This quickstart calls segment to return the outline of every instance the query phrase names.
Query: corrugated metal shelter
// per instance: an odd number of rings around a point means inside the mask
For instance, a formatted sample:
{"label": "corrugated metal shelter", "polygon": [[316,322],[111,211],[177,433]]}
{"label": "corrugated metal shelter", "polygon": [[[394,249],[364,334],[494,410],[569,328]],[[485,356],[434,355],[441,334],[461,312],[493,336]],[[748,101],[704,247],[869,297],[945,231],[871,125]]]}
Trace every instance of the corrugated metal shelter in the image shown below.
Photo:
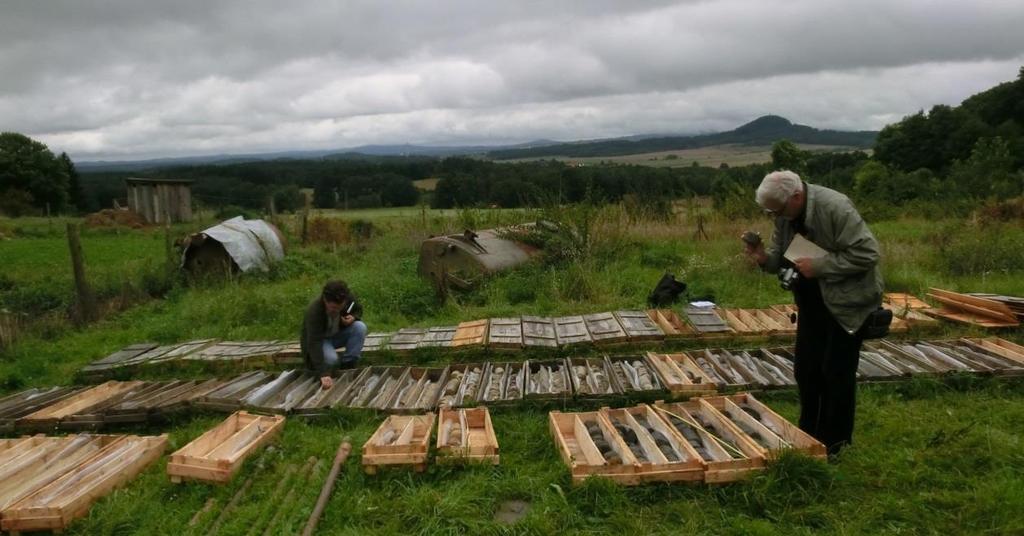
{"label": "corrugated metal shelter", "polygon": [[192,220],[191,185],[193,181],[187,180],[137,178],[126,178],[128,205],[131,210],[143,216],[148,223],[154,224],[188,222]]}
{"label": "corrugated metal shelter", "polygon": [[421,244],[418,272],[438,284],[449,285],[463,289],[468,289],[474,286],[482,277],[523,264],[538,253],[538,249],[529,245],[502,237],[500,231],[492,229],[473,232],[468,230],[462,234],[448,235],[429,238]]}
{"label": "corrugated metal shelter", "polygon": [[268,270],[270,265],[283,259],[284,255],[284,239],[277,228],[264,220],[246,220],[242,217],[238,216],[189,237],[185,240],[181,263],[182,267],[192,273],[224,273],[234,271],[247,272],[254,269],[264,271]]}

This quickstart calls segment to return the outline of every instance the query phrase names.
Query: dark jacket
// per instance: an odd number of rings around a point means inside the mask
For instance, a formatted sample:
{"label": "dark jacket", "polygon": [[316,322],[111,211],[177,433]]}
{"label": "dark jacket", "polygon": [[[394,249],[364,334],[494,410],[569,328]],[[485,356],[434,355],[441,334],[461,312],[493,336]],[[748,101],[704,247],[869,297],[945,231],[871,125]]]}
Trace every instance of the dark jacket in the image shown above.
{"label": "dark jacket", "polygon": [[[323,353],[323,342],[327,339],[330,326],[329,318],[320,295],[310,303],[305,312],[300,337],[300,344],[303,360],[306,368],[321,376],[327,375],[329,371],[326,365]],[[362,305],[352,293],[341,311],[343,311],[348,307],[348,303],[355,302],[351,313],[357,320],[361,320],[363,311]]]}
{"label": "dark jacket", "polygon": [[[823,186],[807,184],[805,221],[806,238],[828,252],[827,256],[812,260],[812,266],[821,289],[823,301],[838,323],[849,333],[856,333],[870,313],[880,306],[883,289],[883,281],[878,266],[880,258],[878,242],[847,196]],[[777,216],[771,244],[766,248],[767,260],[762,267],[766,272],[777,273],[783,261],[783,254],[796,234],[793,223]]]}

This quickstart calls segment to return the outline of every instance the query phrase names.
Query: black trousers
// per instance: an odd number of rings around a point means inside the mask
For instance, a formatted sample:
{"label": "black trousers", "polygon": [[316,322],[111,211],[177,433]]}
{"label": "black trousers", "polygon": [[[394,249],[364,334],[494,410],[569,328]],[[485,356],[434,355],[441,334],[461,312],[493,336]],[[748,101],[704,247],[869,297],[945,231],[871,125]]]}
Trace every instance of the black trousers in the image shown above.
{"label": "black trousers", "polygon": [[823,443],[831,455],[852,442],[856,400],[856,376],[862,340],[858,335],[847,333],[838,323],[824,304],[818,281],[800,279],[794,293],[799,310],[795,354],[794,375],[797,383],[801,405],[799,423],[800,428]]}

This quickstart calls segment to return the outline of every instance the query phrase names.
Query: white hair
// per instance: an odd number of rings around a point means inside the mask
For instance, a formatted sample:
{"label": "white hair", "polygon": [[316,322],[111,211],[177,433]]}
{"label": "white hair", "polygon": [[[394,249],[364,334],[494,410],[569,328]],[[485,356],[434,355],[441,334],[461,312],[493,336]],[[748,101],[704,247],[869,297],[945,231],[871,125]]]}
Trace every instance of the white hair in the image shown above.
{"label": "white hair", "polygon": [[788,170],[782,170],[770,173],[764,177],[756,192],[755,198],[758,205],[765,207],[765,201],[770,199],[780,203],[785,203],[802,188],[802,182],[800,176],[793,172]]}

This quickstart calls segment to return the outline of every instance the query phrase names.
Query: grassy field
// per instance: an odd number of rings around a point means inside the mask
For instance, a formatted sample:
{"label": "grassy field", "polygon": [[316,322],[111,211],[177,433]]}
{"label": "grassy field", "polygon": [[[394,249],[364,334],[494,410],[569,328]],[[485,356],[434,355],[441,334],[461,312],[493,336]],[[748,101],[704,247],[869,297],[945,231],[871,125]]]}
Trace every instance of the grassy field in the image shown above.
{"label": "grassy field", "polygon": [[[788,456],[749,482],[721,487],[659,485],[625,489],[599,479],[573,487],[547,430],[547,409],[594,408],[598,405],[495,408],[493,414],[503,460],[499,467],[432,467],[423,475],[391,470],[371,478],[358,471],[358,449],[349,461],[319,529],[321,534],[613,534],[630,533],[791,534],[1018,534],[1023,532],[1024,458],[1020,423],[1024,420],[1024,381],[957,377],[861,387],[855,443],[835,465]],[[373,222],[377,233],[369,241],[296,245],[297,221],[286,216],[279,222],[293,244],[286,260],[268,273],[190,286],[176,284],[160,298],[147,298],[84,329],[50,323],[31,329],[16,345],[0,353],[0,386],[7,392],[26,387],[71,383],[80,366],[129,344],[144,341],[171,342],[208,337],[227,339],[295,339],[303,307],[328,277],[346,278],[366,306],[365,319],[373,331],[447,324],[484,317],[527,314],[554,315],[642,307],[649,290],[666,269],[691,284],[691,295],[712,295],[722,306],[752,307],[792,301],[771,276],[756,273],[740,258],[737,236],[748,227],[769,234],[767,220],[736,221],[710,217],[708,241],[694,241],[695,221],[685,211],[669,222],[634,222],[618,207],[607,207],[592,217],[585,252],[572,262],[534,265],[493,278],[479,289],[438,304],[430,287],[415,275],[418,244],[425,236],[536,218],[530,211],[425,211],[406,208],[324,215]],[[295,534],[302,529],[341,436],[349,435],[358,448],[380,424],[381,415],[345,410],[311,422],[290,418],[276,447],[250,462],[229,486],[171,485],[164,474],[165,458],[125,488],[98,502],[89,517],[71,526],[71,534],[205,534],[217,513],[205,516],[190,530],[187,522],[212,497],[220,510],[249,476],[253,485],[220,533],[244,535],[278,515],[272,534]],[[1019,224],[997,228],[1002,239],[977,240],[996,233],[960,222],[907,219],[871,223],[883,246],[883,271],[889,289],[922,295],[928,286],[1024,295],[1024,262],[1017,263],[1012,246],[1024,236]],[[0,278],[31,289],[55,280],[70,285],[61,224],[50,232],[45,221],[0,220],[6,240],[0,240]],[[125,285],[164,261],[164,231],[94,230],[82,236],[91,275],[119,274]],[[184,415],[168,425],[124,429],[131,432],[169,433],[175,450],[221,420],[223,415]],[[290,467],[302,466],[311,455],[323,462],[289,501],[271,495]],[[525,500],[530,506],[522,521],[510,526],[493,521],[494,512],[507,500]],[[797,418],[796,392],[781,390],[758,395],[784,416]],[[972,252],[986,260],[975,273],[959,269]],[[946,327],[936,337],[977,333],[959,327]],[[431,358],[444,363],[454,357],[439,352]],[[477,360],[495,357],[481,353],[464,358]],[[1020,331],[1004,335],[1021,341]]]}
{"label": "grassy field", "polygon": [[[732,167],[771,162],[771,146],[753,146],[734,144],[728,144],[717,146],[616,156],[590,157],[565,157],[561,156],[511,160],[507,162],[521,162],[539,160],[556,160],[587,165],[595,165],[605,162],[624,164],[643,165],[655,167],[687,167],[695,164],[707,167],[718,167],[723,164]],[[797,144],[801,149],[812,152],[830,152],[854,150],[848,147],[827,145]]]}

